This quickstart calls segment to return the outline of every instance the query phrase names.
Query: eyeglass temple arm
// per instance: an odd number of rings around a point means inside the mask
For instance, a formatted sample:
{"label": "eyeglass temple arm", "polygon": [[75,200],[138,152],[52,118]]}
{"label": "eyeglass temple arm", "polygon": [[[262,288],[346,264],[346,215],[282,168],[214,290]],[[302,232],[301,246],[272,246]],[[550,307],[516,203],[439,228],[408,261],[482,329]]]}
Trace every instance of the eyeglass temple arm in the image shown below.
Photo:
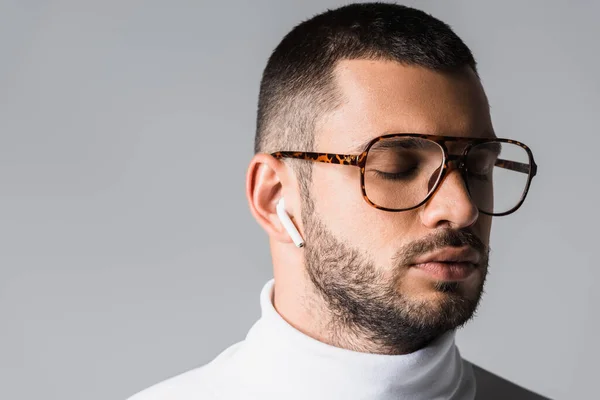
{"label": "eyeglass temple arm", "polygon": [[300,159],[318,162],[337,164],[358,166],[360,160],[363,154],[355,155],[328,153],[304,152],[281,151],[270,154],[277,159],[287,158]]}
{"label": "eyeglass temple arm", "polygon": [[[358,165],[364,154],[354,155],[328,153],[282,151],[270,154],[277,159],[288,158],[308,160],[318,162],[347,165]],[[495,166],[527,174],[535,175],[537,169],[535,164],[522,163],[520,162],[502,159],[497,159]]]}
{"label": "eyeglass temple arm", "polygon": [[520,162],[502,159],[497,159],[495,165],[495,166],[515,171],[527,174],[535,175],[537,169],[535,164],[522,163]]}

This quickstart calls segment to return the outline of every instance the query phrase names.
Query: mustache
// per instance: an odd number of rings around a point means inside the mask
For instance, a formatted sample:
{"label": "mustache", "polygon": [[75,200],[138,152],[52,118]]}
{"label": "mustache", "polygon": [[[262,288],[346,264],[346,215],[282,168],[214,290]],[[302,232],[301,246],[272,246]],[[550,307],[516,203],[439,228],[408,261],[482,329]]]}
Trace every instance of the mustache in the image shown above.
{"label": "mustache", "polygon": [[487,262],[489,251],[489,247],[469,228],[459,230],[446,229],[421,239],[412,242],[404,246],[393,259],[399,265],[409,265],[414,263],[414,260],[423,255],[445,247],[462,247],[467,246],[479,253],[483,264]]}

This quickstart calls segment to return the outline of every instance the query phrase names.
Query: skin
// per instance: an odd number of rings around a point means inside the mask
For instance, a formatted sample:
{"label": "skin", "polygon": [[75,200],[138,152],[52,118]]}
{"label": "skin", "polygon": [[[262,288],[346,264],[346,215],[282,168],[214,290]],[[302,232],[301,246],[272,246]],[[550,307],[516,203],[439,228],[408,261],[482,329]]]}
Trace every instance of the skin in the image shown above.
{"label": "skin", "polygon": [[[428,202],[415,210],[393,213],[376,209],[363,200],[359,184],[360,170],[355,167],[320,163],[314,163],[309,198],[303,198],[297,178],[289,165],[266,154],[257,154],[251,161],[247,175],[247,196],[252,214],[269,236],[274,270],[275,285],[273,302],[276,309],[287,322],[310,337],[331,345],[356,351],[381,354],[406,354],[426,346],[442,334],[467,322],[474,314],[485,283],[491,217],[479,213],[469,196],[463,180],[457,170],[451,171]],[[468,137],[494,137],[487,99],[479,80],[471,69],[453,73],[439,72],[416,66],[406,66],[392,61],[344,60],[335,67],[336,84],[343,104],[317,122],[315,148],[319,152],[357,154],[359,145],[382,134],[403,132]],[[441,282],[409,265],[410,255],[424,255],[432,249],[446,248],[451,245],[473,246],[480,256],[480,262],[468,278],[459,282]],[[306,242],[305,248],[296,248],[277,217],[276,204],[281,197],[285,198],[287,211]]]}

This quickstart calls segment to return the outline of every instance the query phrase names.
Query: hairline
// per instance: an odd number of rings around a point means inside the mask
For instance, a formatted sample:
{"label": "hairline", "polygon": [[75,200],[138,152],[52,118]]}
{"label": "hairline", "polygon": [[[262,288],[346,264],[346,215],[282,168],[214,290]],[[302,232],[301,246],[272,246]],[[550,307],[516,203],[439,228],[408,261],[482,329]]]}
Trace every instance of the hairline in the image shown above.
{"label": "hairline", "polygon": [[[374,56],[372,57],[358,57],[352,58],[344,57],[337,60],[324,72],[322,76],[327,76],[328,80],[323,88],[333,91],[334,103],[324,110],[316,110],[316,114],[311,127],[312,131],[306,133],[312,135],[310,141],[313,145],[312,148],[306,150],[290,149],[290,151],[311,151],[318,152],[315,146],[317,142],[318,128],[325,118],[342,106],[344,99],[342,98],[343,94],[338,79],[339,65],[345,62],[360,61],[375,61],[390,62],[407,67],[416,67],[437,73],[458,74],[462,75],[472,73],[476,79],[480,79],[478,72],[470,65],[466,63],[458,67],[450,68],[431,68],[419,63],[400,60],[396,58],[383,56]],[[356,146],[353,151],[363,152],[367,143],[374,139],[372,138],[367,141]],[[316,97],[324,95],[319,93]]]}

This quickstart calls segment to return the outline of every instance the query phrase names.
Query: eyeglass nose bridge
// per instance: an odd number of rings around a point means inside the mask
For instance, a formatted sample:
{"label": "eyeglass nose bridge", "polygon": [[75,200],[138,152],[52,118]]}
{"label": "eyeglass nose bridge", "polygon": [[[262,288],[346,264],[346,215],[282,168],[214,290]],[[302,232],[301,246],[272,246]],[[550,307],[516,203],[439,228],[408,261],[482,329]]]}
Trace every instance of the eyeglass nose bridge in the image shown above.
{"label": "eyeglass nose bridge", "polygon": [[461,173],[461,174],[465,173],[466,161],[466,154],[457,155],[453,155],[449,154],[446,158],[444,163],[445,165],[446,172],[450,172],[454,169],[458,169]]}
{"label": "eyeglass nose bridge", "polygon": [[446,157],[442,166],[442,171],[434,191],[437,191],[443,182],[454,169],[458,170],[469,193],[470,194],[469,188],[467,184],[466,157],[466,153],[462,154],[450,154],[446,153]]}

